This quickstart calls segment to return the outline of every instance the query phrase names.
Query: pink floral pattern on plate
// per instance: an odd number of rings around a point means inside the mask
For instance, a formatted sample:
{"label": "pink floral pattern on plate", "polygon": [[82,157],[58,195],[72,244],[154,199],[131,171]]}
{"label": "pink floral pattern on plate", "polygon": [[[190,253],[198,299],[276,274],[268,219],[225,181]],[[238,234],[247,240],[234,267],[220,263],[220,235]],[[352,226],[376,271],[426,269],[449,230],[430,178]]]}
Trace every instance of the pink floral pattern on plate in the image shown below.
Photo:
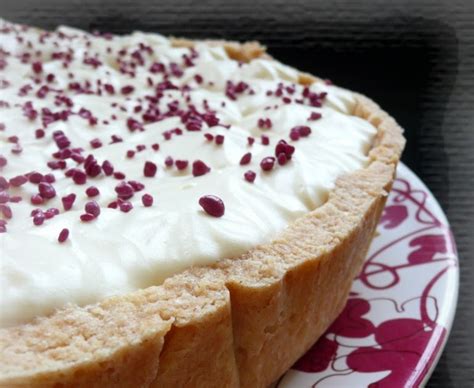
{"label": "pink floral pattern on plate", "polygon": [[455,244],[446,217],[433,196],[419,178],[404,165],[399,165],[397,176],[378,227],[378,234],[374,239],[361,272],[354,282],[349,300],[344,310],[323,336],[295,364],[276,384],[279,388],[310,387],[417,387],[426,383],[442,351],[453,320],[458,292],[458,264]]}

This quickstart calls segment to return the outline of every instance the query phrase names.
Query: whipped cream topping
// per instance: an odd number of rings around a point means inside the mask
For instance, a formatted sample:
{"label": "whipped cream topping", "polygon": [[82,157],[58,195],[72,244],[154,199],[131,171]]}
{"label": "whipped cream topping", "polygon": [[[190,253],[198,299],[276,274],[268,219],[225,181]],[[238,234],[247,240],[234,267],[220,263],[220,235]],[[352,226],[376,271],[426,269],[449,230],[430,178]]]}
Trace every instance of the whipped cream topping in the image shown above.
{"label": "whipped cream topping", "polygon": [[[211,263],[221,258],[238,256],[256,245],[269,242],[292,221],[323,204],[339,176],[367,165],[367,154],[376,130],[370,123],[351,115],[355,99],[350,92],[322,82],[307,87],[297,84],[299,72],[275,61],[260,58],[244,64],[230,59],[223,48],[197,42],[194,48],[173,47],[172,42],[163,36],[136,32],[128,36],[96,36],[63,26],[53,33],[0,22],[0,326],[14,325],[47,314],[69,303],[83,305],[96,302],[105,297],[159,284],[168,277],[190,266]],[[223,201],[226,211],[215,218],[200,205],[200,199],[208,194]],[[281,140],[295,148],[291,155],[275,155],[276,147]],[[131,194],[116,193],[120,185],[133,189]],[[201,161],[208,167],[200,170],[195,161]]]}

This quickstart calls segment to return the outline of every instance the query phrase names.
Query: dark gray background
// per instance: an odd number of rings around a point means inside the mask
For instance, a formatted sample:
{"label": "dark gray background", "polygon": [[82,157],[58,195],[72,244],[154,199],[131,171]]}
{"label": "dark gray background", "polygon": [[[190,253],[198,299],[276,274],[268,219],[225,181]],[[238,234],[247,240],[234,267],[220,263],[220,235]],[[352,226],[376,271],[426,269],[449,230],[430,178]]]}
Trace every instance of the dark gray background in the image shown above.
{"label": "dark gray background", "polygon": [[267,45],[271,54],[284,62],[370,96],[395,117],[405,129],[408,143],[403,159],[427,184],[438,199],[450,220],[459,250],[461,270],[461,284],[458,307],[453,329],[444,352],[429,383],[428,387],[474,387],[473,295],[474,269],[474,198],[474,1],[316,1],[247,1],[165,1],[138,0],[134,1],[0,0],[0,16],[13,21],[49,28],[64,24],[82,28],[122,33],[137,29],[193,38],[221,38],[241,40],[259,40]]}

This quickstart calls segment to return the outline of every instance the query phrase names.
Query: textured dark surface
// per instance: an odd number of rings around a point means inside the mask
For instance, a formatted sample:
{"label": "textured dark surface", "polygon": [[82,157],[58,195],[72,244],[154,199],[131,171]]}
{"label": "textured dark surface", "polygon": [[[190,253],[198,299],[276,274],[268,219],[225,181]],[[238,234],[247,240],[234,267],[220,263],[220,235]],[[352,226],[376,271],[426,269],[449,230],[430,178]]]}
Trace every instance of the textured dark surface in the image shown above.
{"label": "textured dark surface", "polygon": [[377,101],[396,118],[406,130],[408,145],[403,159],[428,185],[443,207],[453,228],[459,251],[461,271],[459,302],[453,329],[444,352],[429,382],[428,387],[474,387],[474,306],[473,299],[474,265],[474,1],[317,1],[191,1],[122,1],[0,0],[0,16],[18,22],[49,28],[65,24],[87,29],[97,29],[119,33],[138,29],[194,38],[212,37],[242,40],[260,40],[269,47],[269,52],[277,58],[302,70],[335,80],[339,84],[366,94]]}

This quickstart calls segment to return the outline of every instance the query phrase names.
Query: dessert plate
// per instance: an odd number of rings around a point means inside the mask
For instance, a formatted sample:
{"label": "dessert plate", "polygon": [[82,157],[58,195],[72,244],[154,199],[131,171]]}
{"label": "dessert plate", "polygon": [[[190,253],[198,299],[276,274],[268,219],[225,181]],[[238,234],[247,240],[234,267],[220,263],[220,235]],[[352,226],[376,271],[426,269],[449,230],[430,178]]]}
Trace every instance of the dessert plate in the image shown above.
{"label": "dessert plate", "polygon": [[322,337],[295,364],[275,385],[280,388],[307,387],[416,387],[426,383],[442,351],[450,330],[455,312],[458,292],[458,261],[455,243],[447,219],[433,195],[417,176],[403,164],[398,167],[397,176],[366,260],[359,277],[354,281],[349,300],[343,312]]}

